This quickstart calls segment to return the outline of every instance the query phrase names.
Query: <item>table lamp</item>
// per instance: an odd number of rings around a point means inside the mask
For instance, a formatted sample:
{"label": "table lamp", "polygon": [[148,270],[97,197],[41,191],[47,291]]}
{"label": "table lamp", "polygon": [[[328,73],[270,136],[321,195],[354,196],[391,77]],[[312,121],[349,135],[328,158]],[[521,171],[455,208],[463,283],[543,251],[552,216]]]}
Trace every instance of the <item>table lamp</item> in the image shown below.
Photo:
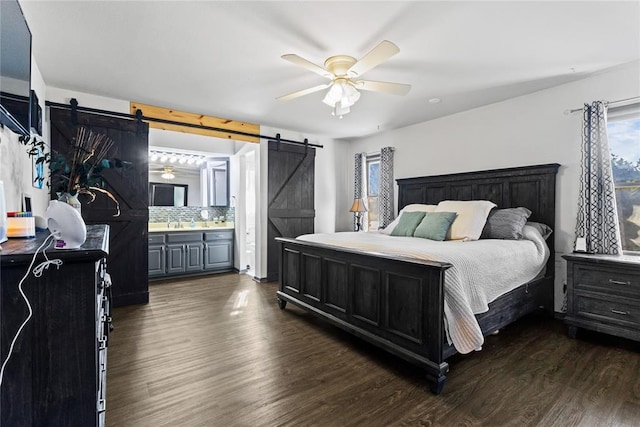
{"label": "table lamp", "polygon": [[362,212],[367,212],[366,206],[362,198],[355,198],[351,207],[349,211],[355,213],[356,219],[356,226],[355,231],[362,231]]}

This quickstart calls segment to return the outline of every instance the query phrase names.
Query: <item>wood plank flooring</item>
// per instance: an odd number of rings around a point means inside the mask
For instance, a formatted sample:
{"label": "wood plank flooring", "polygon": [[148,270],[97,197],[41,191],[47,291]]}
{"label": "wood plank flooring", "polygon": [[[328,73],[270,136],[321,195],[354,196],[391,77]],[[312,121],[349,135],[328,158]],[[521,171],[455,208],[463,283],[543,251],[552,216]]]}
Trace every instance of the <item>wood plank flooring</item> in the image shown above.
{"label": "wood plank flooring", "polygon": [[283,425],[354,426],[412,425],[431,426],[640,426],[640,344],[582,331],[574,341],[568,338],[561,321],[530,316],[487,338],[483,351],[450,358],[451,370],[442,395],[436,397],[429,392],[422,371],[290,305],[281,312],[275,300],[276,284],[257,284],[244,275],[228,274],[152,283],[149,305],[124,307],[114,310],[115,331],[110,335],[107,389],[107,425],[112,427],[143,426],[267,426]]}

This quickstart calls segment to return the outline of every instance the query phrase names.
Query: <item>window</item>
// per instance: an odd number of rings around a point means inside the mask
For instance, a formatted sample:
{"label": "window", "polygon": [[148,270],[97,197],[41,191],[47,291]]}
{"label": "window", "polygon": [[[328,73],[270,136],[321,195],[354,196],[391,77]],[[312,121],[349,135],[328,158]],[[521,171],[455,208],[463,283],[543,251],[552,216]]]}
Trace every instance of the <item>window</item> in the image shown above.
{"label": "window", "polygon": [[377,156],[367,156],[366,164],[367,176],[367,202],[368,226],[369,230],[377,230],[379,227],[379,200],[380,178],[380,156],[376,155]]}
{"label": "window", "polygon": [[618,108],[610,108],[608,114],[608,126],[607,130],[616,195],[617,208],[620,227],[623,251],[640,254],[640,104],[635,104],[630,106]]}

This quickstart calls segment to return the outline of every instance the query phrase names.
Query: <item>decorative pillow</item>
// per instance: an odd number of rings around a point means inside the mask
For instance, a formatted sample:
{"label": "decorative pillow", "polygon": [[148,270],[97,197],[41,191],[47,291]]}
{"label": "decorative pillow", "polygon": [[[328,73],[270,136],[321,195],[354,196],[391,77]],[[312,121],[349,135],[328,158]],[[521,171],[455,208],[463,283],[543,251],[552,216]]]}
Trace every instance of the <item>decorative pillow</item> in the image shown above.
{"label": "decorative pillow", "polygon": [[404,212],[414,212],[418,211],[423,212],[432,212],[436,210],[437,205],[415,204],[409,204],[404,207],[399,213],[392,223],[390,223],[386,228],[378,230],[384,234],[391,234],[393,230],[397,225],[400,219],[401,214]]}
{"label": "decorative pillow", "polygon": [[477,200],[471,201],[443,201],[438,204],[435,212],[456,212],[457,216],[451,226],[446,238],[448,240],[461,240],[466,241],[479,239],[486,222],[488,215],[492,208],[496,207],[496,204],[490,201]]}
{"label": "decorative pillow", "polygon": [[415,212],[403,212],[397,225],[390,234],[393,236],[412,236],[417,226],[420,224],[426,213],[417,211]]}
{"label": "decorative pillow", "polygon": [[444,241],[448,231],[456,217],[456,213],[452,212],[430,212],[425,214],[425,216],[414,232],[413,236],[438,241]]}
{"label": "decorative pillow", "polygon": [[505,239],[518,240],[522,238],[522,231],[525,224],[531,213],[529,209],[522,207],[517,208],[493,209],[489,214],[484,228],[481,235],[481,239]]}
{"label": "decorative pillow", "polygon": [[545,240],[552,234],[553,230],[547,225],[542,223],[534,222],[526,222],[526,224],[525,225],[533,227],[537,229],[537,230]]}

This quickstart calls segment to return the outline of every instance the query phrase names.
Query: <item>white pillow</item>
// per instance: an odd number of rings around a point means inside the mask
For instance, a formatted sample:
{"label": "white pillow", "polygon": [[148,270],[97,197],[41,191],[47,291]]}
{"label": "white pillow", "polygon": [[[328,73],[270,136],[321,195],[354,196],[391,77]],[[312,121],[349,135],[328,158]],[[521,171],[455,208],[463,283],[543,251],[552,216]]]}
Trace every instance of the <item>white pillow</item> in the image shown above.
{"label": "white pillow", "polygon": [[491,209],[497,206],[494,202],[479,200],[472,201],[443,201],[438,204],[435,212],[455,212],[457,215],[449,230],[446,240],[458,240],[467,241],[479,239],[486,222]]}
{"label": "white pillow", "polygon": [[381,233],[390,235],[393,230],[399,222],[400,217],[403,212],[414,212],[418,211],[423,212],[433,212],[437,209],[437,205],[415,204],[409,204],[404,207],[398,214],[398,215],[393,222],[389,224],[386,228],[379,230]]}

